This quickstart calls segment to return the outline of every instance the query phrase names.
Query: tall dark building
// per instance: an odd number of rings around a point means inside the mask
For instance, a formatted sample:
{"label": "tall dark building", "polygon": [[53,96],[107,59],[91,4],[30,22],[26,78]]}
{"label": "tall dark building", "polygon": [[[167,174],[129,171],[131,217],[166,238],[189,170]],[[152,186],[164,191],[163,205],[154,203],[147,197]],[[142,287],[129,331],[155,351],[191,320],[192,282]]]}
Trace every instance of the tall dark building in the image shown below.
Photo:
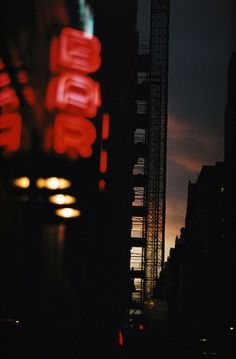
{"label": "tall dark building", "polygon": [[176,240],[175,248],[171,250],[169,258],[161,275],[160,286],[161,299],[168,302],[168,317],[169,339],[172,344],[172,349],[177,358],[199,358],[203,355],[215,355],[221,358],[227,357],[228,349],[228,330],[226,317],[227,309],[227,303],[225,290],[225,273],[222,265],[225,261],[224,206],[224,164],[218,161],[215,166],[203,166],[196,183],[189,183],[188,190],[188,196],[185,226],[181,231],[181,235]]}
{"label": "tall dark building", "polygon": [[236,249],[235,242],[235,224],[236,212],[235,208],[236,192],[235,186],[236,174],[236,99],[236,88],[235,84],[236,68],[236,53],[233,53],[229,64],[228,73],[228,82],[227,101],[225,117],[225,235],[226,245],[225,249],[227,256],[225,264],[226,276],[226,289],[228,293],[228,323],[230,327],[235,328],[232,332],[232,351],[235,355],[235,346],[233,343],[236,328],[235,291],[236,290],[235,283],[235,253]]}

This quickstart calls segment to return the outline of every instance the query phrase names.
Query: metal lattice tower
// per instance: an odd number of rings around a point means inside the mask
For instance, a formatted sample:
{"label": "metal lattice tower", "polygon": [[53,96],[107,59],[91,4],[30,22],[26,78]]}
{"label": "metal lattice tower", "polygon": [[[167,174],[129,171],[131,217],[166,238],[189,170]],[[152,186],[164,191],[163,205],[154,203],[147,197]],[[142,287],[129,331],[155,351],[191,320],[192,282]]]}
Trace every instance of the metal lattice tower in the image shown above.
{"label": "metal lattice tower", "polygon": [[151,41],[150,48],[151,52],[150,81],[149,121],[148,136],[148,153],[147,176],[147,206],[146,229],[146,246],[145,269],[146,278],[145,289],[146,297],[151,297],[156,280],[164,264],[164,242],[165,220],[165,199],[166,177],[166,153],[167,131],[167,101],[168,49],[168,1],[153,0],[151,8]]}
{"label": "metal lattice tower", "polygon": [[[134,283],[129,316],[143,315],[145,301],[152,298],[157,279],[164,263],[165,202],[166,174],[167,114],[168,80],[168,43],[169,21],[169,0],[138,0],[137,30],[138,34],[137,59],[136,114],[134,138],[135,155],[135,161],[133,169],[133,181],[134,201],[132,205],[131,256],[130,266],[132,279]],[[144,26],[141,18],[148,15],[150,20]]]}

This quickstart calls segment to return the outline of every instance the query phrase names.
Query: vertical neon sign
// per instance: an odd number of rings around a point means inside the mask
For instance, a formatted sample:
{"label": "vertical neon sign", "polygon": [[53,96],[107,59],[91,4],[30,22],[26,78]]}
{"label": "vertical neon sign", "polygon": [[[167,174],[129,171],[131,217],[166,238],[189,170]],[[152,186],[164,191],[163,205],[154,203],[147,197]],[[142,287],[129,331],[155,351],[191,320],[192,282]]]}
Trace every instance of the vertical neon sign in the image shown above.
{"label": "vertical neon sign", "polygon": [[2,59],[0,59],[0,70],[2,71],[0,74],[0,137],[0,146],[7,152],[13,152],[18,150],[20,146],[22,127],[22,122],[20,114],[17,111],[20,104],[19,99],[14,89],[10,86],[11,80],[7,72],[5,72],[5,65]]}
{"label": "vertical neon sign", "polygon": [[101,97],[100,84],[87,75],[98,70],[101,64],[101,56],[100,58],[101,46],[100,42],[96,37],[72,28],[66,27],[61,32],[58,38],[54,38],[51,43],[50,54],[50,68],[53,76],[49,82],[46,95],[45,104],[48,111],[57,111],[52,130],[53,141],[52,146],[55,152],[66,155],[71,158],[75,158],[79,157],[86,158],[90,157],[93,153],[92,146],[96,139],[97,135],[96,128],[91,120],[96,116],[98,109],[101,105]]}

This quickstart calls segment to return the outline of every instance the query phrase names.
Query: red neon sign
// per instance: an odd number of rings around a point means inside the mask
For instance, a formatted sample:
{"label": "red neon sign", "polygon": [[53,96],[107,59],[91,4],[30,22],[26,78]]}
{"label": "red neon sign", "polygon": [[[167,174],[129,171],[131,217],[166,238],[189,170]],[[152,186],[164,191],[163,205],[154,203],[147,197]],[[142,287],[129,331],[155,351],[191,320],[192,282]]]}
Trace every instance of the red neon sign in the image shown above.
{"label": "red neon sign", "polygon": [[0,87],[5,87],[9,85],[10,85],[11,81],[10,77],[9,77],[8,73],[4,72],[2,73],[0,73]]}
{"label": "red neon sign", "polygon": [[100,88],[99,84],[92,79],[86,76],[78,74],[72,73],[63,73],[56,77],[51,80],[48,86],[48,90],[46,100],[46,109],[51,110],[57,109],[65,112],[72,113],[86,116],[90,118],[95,117],[97,113],[98,108],[101,104]]}
{"label": "red neon sign", "polygon": [[[5,151],[10,152],[17,151],[20,147],[22,127],[22,123],[20,113],[16,112],[19,107],[20,102],[18,97],[14,89],[8,86],[10,85],[11,81],[9,74],[3,71],[0,75],[0,112],[1,110],[0,119],[0,146],[4,148]],[[3,70],[5,66],[3,61],[4,60],[0,59],[0,70]]]}
{"label": "red neon sign", "polygon": [[60,72],[68,69],[73,70],[84,73],[92,73],[98,70],[101,64],[101,58],[100,54],[101,50],[101,45],[99,40],[94,36],[92,36],[81,31],[66,27],[61,32],[59,38],[54,38],[51,43],[50,60],[50,67],[52,72]]}
{"label": "red neon sign", "polygon": [[[79,157],[89,158],[92,154],[92,146],[96,139],[97,135],[95,126],[89,119],[96,116],[98,109],[101,105],[101,96],[99,83],[86,75],[99,69],[101,62],[100,54],[101,50],[101,45],[98,39],[81,31],[66,27],[61,32],[58,38],[52,39],[50,51],[50,67],[52,72],[57,73],[57,75],[51,79],[48,85],[45,103],[48,111],[56,110],[60,111],[55,120],[52,133],[54,150],[58,153],[65,153],[71,158]],[[47,148],[50,141],[51,129],[47,134],[45,141],[47,141]]]}
{"label": "red neon sign", "polygon": [[4,62],[2,58],[0,58],[0,70],[2,70],[6,67],[5,66]]}
{"label": "red neon sign", "polygon": [[110,115],[108,113],[104,113],[102,123],[102,139],[104,140],[108,140],[109,136],[110,119]]}
{"label": "red neon sign", "polygon": [[100,173],[104,173],[103,174],[107,172],[107,151],[103,150],[102,150],[100,154]]}
{"label": "red neon sign", "polygon": [[19,99],[16,94],[14,89],[10,88],[4,88],[0,93],[0,106],[2,110],[3,113],[11,112],[15,112],[19,107]]}
{"label": "red neon sign", "polygon": [[17,113],[6,113],[8,114],[4,114],[0,115],[0,146],[4,146],[7,151],[14,151],[18,150],[20,146],[21,134],[22,125],[21,122],[21,116]]}
{"label": "red neon sign", "polygon": [[56,152],[61,153],[67,153],[68,155],[77,154],[82,157],[87,158],[91,156],[93,151],[91,146],[94,142],[96,138],[96,130],[94,126],[90,121],[85,118],[71,115],[63,114],[58,114],[55,119],[54,132],[54,148]]}

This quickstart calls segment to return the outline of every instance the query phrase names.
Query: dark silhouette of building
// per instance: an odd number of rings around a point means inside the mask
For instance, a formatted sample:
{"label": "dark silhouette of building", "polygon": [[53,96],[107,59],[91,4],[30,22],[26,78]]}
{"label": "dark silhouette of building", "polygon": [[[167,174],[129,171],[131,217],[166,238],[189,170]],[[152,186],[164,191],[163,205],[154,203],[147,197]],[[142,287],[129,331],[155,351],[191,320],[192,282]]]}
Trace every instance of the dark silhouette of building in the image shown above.
{"label": "dark silhouette of building", "polygon": [[225,246],[224,219],[224,164],[218,161],[215,166],[203,166],[196,183],[189,183],[185,228],[182,228],[180,236],[176,238],[175,248],[171,249],[169,257],[160,278],[159,289],[161,299],[168,302],[168,325],[169,339],[173,352],[169,353],[179,358],[199,358],[203,355],[216,355],[221,358],[226,357],[228,348],[227,336],[229,332],[225,315],[227,311],[227,297],[224,289],[225,277],[224,265],[225,261],[225,255],[224,250]]}
{"label": "dark silhouette of building", "polygon": [[231,346],[231,350],[235,357],[235,343],[234,345],[235,338],[236,322],[235,299],[235,275],[234,277],[235,269],[235,218],[236,212],[235,208],[236,192],[235,188],[236,172],[236,142],[235,138],[236,132],[236,88],[235,84],[236,68],[236,53],[233,53],[229,64],[228,73],[228,81],[227,102],[225,116],[225,234],[227,258],[225,265],[226,267],[226,279],[225,290],[227,290],[228,296],[228,309],[227,318],[229,327],[234,328],[231,332],[232,337]]}

